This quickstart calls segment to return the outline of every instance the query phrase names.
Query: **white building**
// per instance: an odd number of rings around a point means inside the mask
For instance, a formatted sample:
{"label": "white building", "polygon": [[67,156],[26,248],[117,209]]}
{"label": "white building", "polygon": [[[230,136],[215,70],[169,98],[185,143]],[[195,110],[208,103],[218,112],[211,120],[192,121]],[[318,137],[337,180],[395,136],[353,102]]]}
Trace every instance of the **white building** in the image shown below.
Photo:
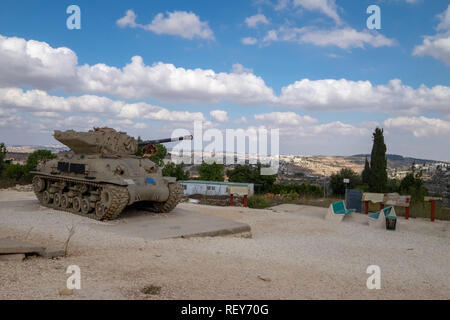
{"label": "white building", "polygon": [[183,186],[184,190],[184,195],[191,195],[195,194],[208,195],[228,195],[227,191],[227,187],[232,186],[249,187],[249,196],[252,196],[254,193],[254,183],[245,183],[223,182],[208,181],[194,180],[189,180],[187,181],[178,181]]}

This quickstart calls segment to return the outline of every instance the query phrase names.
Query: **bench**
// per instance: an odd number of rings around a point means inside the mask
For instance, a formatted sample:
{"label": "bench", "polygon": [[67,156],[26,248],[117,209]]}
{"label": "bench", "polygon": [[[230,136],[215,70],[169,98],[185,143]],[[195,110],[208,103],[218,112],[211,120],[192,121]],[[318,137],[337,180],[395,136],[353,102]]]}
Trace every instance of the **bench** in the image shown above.
{"label": "bench", "polygon": [[327,214],[325,217],[326,220],[342,221],[345,217],[349,216],[357,210],[353,209],[346,209],[345,202],[343,201],[337,201],[339,202],[332,203],[329,207]]}
{"label": "bench", "polygon": [[386,219],[387,217],[392,218],[397,218],[394,207],[390,206],[370,215],[368,217],[369,226],[376,228],[379,228],[386,229]]}

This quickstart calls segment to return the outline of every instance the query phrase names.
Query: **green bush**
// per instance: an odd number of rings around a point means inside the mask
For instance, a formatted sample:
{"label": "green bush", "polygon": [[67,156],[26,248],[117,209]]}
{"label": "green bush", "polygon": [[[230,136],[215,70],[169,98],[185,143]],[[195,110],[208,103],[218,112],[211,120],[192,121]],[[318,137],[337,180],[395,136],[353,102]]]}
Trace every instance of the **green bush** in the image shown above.
{"label": "green bush", "polygon": [[262,196],[255,195],[248,198],[248,206],[249,208],[260,209],[264,209],[269,207],[270,205],[267,199]]}
{"label": "green bush", "polygon": [[319,197],[323,195],[323,191],[321,187],[314,185],[307,185],[304,183],[300,185],[296,185],[292,184],[286,185],[274,184],[271,189],[271,192],[275,194],[286,195],[292,194],[296,194],[298,198],[298,196],[308,196]]}

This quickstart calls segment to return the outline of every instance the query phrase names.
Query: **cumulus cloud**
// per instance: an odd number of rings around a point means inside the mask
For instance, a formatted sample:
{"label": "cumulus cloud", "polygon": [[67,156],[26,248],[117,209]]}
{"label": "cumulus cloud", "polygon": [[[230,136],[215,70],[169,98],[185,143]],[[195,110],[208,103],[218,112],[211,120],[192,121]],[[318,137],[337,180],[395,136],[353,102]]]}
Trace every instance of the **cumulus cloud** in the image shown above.
{"label": "cumulus cloud", "polygon": [[7,37],[0,35],[0,85],[26,85],[49,89],[55,87],[62,87],[69,86],[77,80],[76,73],[78,60],[76,54],[71,50],[65,47],[53,48],[45,42],[41,42],[33,40],[27,41],[21,38],[13,37]]}
{"label": "cumulus cloud", "polygon": [[428,111],[432,112],[449,113],[450,87],[442,86],[437,86],[430,88],[423,85],[416,89],[405,85],[398,79],[391,80],[387,85],[381,85],[375,86],[369,81],[352,81],[344,79],[336,80],[333,79],[315,80],[304,79],[282,88],[281,94],[277,102],[282,105],[302,109],[329,111],[341,111],[354,110],[370,112],[372,111],[409,114],[415,114]]}
{"label": "cumulus cloud", "polygon": [[245,21],[245,22],[249,28],[256,28],[258,25],[263,24],[269,24],[269,20],[262,14],[257,14],[246,18]]}
{"label": "cumulus cloud", "polygon": [[182,11],[166,12],[166,14],[158,13],[154,18],[150,24],[145,25],[136,23],[137,14],[132,10],[127,10],[125,16],[117,20],[116,23],[121,28],[127,27],[136,28],[136,27],[159,34],[165,34],[179,36],[183,38],[190,39],[198,38],[203,39],[214,39],[214,34],[207,22],[201,21],[197,15],[191,12]]}
{"label": "cumulus cloud", "polygon": [[371,31],[367,30],[359,31],[348,27],[331,30],[324,30],[310,27],[294,28],[281,27],[277,30],[270,30],[264,38],[263,41],[267,42],[276,41],[282,41],[312,44],[318,46],[336,46],[342,49],[363,48],[367,46],[377,47],[388,46],[393,46],[396,40],[388,38],[381,34],[375,31]]}
{"label": "cumulus cloud", "polygon": [[443,120],[435,118],[429,118],[422,116],[418,117],[404,117],[390,118],[384,121],[384,125],[389,129],[398,130],[405,132],[411,132],[416,137],[420,138],[434,136],[446,136],[450,135],[450,122]]}
{"label": "cumulus cloud", "polygon": [[443,31],[432,36],[425,36],[422,44],[415,47],[412,54],[415,56],[426,56],[426,55],[434,57],[435,59],[442,60],[446,65],[450,66],[450,4],[447,9],[442,13],[438,15],[440,22],[437,27],[437,31]]}
{"label": "cumulus cloud", "polygon": [[215,120],[222,123],[228,122],[229,120],[227,112],[222,110],[214,110],[210,112],[210,114],[213,118]]}
{"label": "cumulus cloud", "polygon": [[[208,69],[187,69],[161,62],[150,65],[146,65],[140,56],[133,57],[130,63],[121,68],[109,66],[101,63],[94,65],[78,65],[76,53],[67,48],[52,48],[47,43],[0,36],[0,87],[17,87],[30,86],[40,90],[63,89],[68,92],[96,94],[81,108],[104,108],[106,98],[97,96],[101,93],[125,99],[143,99],[150,98],[165,101],[203,103],[216,103],[226,101],[243,105],[260,105],[283,106],[307,110],[353,110],[391,112],[413,115],[428,111],[449,114],[450,86],[436,86],[429,88],[423,85],[416,89],[403,84],[400,80],[392,80],[388,84],[375,86],[369,81],[352,81],[344,79],[337,80],[333,79],[315,80],[303,79],[283,87],[279,96],[275,95],[274,90],[266,85],[265,81],[251,70],[239,64],[234,64],[231,73],[219,72]],[[48,105],[59,109],[68,107],[67,102],[52,98]],[[35,92],[34,99],[46,92]],[[54,112],[48,108],[35,111]],[[114,105],[121,104],[116,101],[108,102]],[[167,111],[160,111],[162,117]]]}
{"label": "cumulus cloud", "polygon": [[40,116],[53,117],[66,113],[81,113],[94,114],[127,119],[138,119],[157,120],[175,122],[191,122],[197,120],[205,120],[203,114],[199,112],[194,113],[185,111],[171,111],[167,109],[142,102],[134,103],[127,103],[123,101],[113,100],[108,98],[91,95],[75,96],[67,97],[53,96],[44,91],[38,90],[30,90],[26,91],[20,88],[0,88],[0,110],[17,110],[34,113],[38,113]]}
{"label": "cumulus cloud", "polygon": [[126,99],[138,99],[150,97],[163,100],[205,103],[217,102],[223,100],[245,104],[261,103],[273,100],[274,96],[273,90],[267,86],[262,78],[250,73],[218,73],[209,69],[186,69],[160,62],[149,66],[144,63],[142,57],[138,56],[133,57],[130,63],[121,68],[109,66],[101,63],[94,65],[77,65],[77,55],[68,48],[52,48],[47,43],[17,38],[11,38],[0,36],[0,86],[19,86],[28,85],[38,89],[64,89],[70,92],[88,92],[114,95]]}
{"label": "cumulus cloud", "polygon": [[338,121],[319,124],[318,120],[307,115],[303,116],[293,112],[274,112],[272,113],[258,114],[254,115],[254,119],[262,126],[269,128],[278,128],[283,137],[288,139],[290,137],[321,137],[323,138],[338,135],[370,135],[370,130],[373,128],[360,127]]}

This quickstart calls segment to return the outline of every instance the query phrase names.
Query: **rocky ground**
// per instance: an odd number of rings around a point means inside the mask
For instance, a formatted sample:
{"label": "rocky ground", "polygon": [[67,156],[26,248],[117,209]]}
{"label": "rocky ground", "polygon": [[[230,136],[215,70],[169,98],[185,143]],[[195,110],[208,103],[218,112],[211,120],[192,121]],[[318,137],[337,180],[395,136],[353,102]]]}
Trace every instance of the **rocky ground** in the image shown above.
{"label": "rocky ground", "polygon": [[[109,222],[93,222],[81,217],[40,207],[35,211],[9,210],[5,204],[10,201],[35,199],[32,192],[0,191],[0,237],[39,242],[45,245],[63,246],[71,227],[76,231],[70,241],[68,257],[53,260],[35,257],[17,262],[0,262],[0,299],[450,299],[450,222],[440,221],[434,223],[420,219],[404,220],[400,217],[397,231],[393,232],[368,228],[366,216],[358,215],[340,224],[332,223],[323,219],[327,209],[297,205],[281,205],[268,210],[222,207],[184,203],[178,206],[184,210],[193,210],[206,215],[215,215],[250,224],[253,238],[225,237],[157,240],[153,241],[105,232],[93,227],[97,224],[108,226]],[[81,289],[66,293],[66,270],[69,265],[79,265],[81,272]],[[366,286],[368,276],[366,272],[368,265],[378,265],[381,269],[381,290],[368,290]],[[126,212],[122,219],[128,218]]]}

